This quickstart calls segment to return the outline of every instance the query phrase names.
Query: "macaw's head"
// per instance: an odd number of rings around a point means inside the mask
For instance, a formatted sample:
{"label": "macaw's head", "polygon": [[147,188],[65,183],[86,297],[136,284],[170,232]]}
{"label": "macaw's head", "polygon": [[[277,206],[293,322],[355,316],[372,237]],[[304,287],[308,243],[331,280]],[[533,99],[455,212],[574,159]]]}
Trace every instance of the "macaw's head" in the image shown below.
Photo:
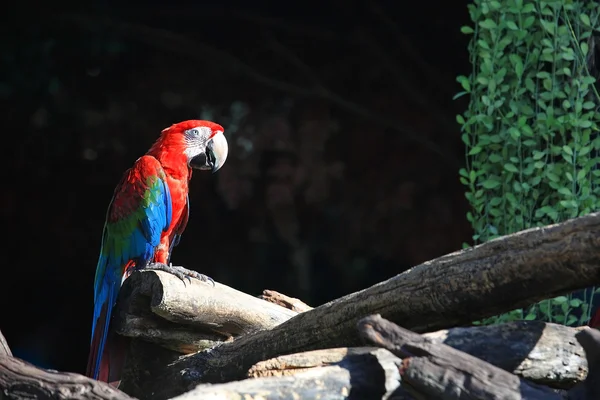
{"label": "macaw's head", "polygon": [[228,144],[224,134],[224,130],[222,126],[213,122],[204,120],[188,120],[171,125],[162,131],[161,137],[160,141],[166,146],[172,147],[175,146],[186,156],[188,166],[195,169],[208,170],[215,172],[223,166],[228,156]]}

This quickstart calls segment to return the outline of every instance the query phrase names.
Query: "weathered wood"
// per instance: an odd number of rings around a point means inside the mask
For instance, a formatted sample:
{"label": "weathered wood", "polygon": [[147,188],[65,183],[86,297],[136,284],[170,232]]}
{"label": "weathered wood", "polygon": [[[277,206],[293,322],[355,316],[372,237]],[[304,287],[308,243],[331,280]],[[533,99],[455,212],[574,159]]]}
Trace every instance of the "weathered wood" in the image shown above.
{"label": "weathered wood", "polygon": [[[370,348],[351,352],[340,358],[335,365],[318,367],[296,372],[293,376],[263,377],[248,379],[222,384],[203,384],[182,395],[176,397],[172,400],[229,400],[247,398],[276,400],[293,399],[379,399],[411,400],[414,398],[401,389],[398,368],[401,360],[385,349]],[[316,360],[320,355],[298,355],[299,359],[303,358]],[[332,357],[338,357],[339,353]]]}
{"label": "weathered wood", "polygon": [[181,359],[152,374],[142,386],[147,389],[148,399],[164,399],[181,393],[183,387],[204,382],[223,382],[243,378],[249,367],[257,362],[284,354],[334,347],[356,346],[360,344],[356,331],[356,323],[364,316],[377,313],[416,332],[422,332],[467,324],[474,320],[507,311],[536,301],[600,283],[600,213],[593,213],[554,225],[527,230],[493,240],[469,249],[459,251],[422,264],[388,280],[299,314],[274,328],[240,336],[230,343],[224,343],[209,351],[204,351]]}
{"label": "weathered wood", "polygon": [[307,311],[314,308],[306,304],[300,300],[283,294],[273,290],[264,290],[262,294],[258,297],[268,302],[274,303],[291,310],[299,313]]}
{"label": "weathered wood", "polygon": [[433,343],[423,336],[400,327],[378,315],[363,318],[358,324],[358,329],[362,337],[369,342],[387,349],[403,359],[400,371],[403,388],[416,396],[443,400],[476,399],[552,400],[564,399],[564,396],[548,388],[527,381],[477,358],[441,343]]}
{"label": "weathered wood", "polygon": [[547,323],[540,321],[514,321],[501,324],[486,326],[460,327],[422,334],[422,336],[432,343],[441,343],[471,355],[514,374],[534,382],[552,387],[567,389],[584,380],[588,371],[588,366],[584,350],[576,339],[576,334],[586,327],[575,328],[552,323]]}
{"label": "weathered wood", "polygon": [[15,400],[55,400],[59,399],[80,400],[132,400],[135,399],[103,382],[96,381],[75,373],[58,372],[51,370],[44,370],[15,357],[0,356],[0,398]]}
{"label": "weathered wood", "polygon": [[600,331],[594,329],[588,328],[577,333],[576,338],[585,351],[587,359],[589,371],[587,377],[584,382],[578,384],[568,392],[569,400],[595,400],[600,399]]}
{"label": "weathered wood", "polygon": [[239,291],[216,282],[214,286],[195,280],[185,283],[173,275],[160,271],[136,271],[125,281],[121,289],[116,313],[115,330],[122,335],[147,340],[185,354],[212,347],[236,336],[274,327],[296,315],[296,312]]}
{"label": "weathered wood", "polygon": [[12,353],[4,336],[0,330],[0,357],[5,356],[12,356]]}
{"label": "weathered wood", "polygon": [[258,362],[249,369],[246,377],[253,378],[272,376],[287,376],[296,374],[312,368],[326,366],[338,363],[348,357],[372,353],[377,347],[356,347],[350,348],[345,347],[341,348],[336,348],[317,350],[280,356],[267,360]]}
{"label": "weathered wood", "polygon": [[[586,327],[573,328],[551,323],[546,323],[539,321],[515,321],[497,325],[460,328],[455,328],[422,334],[430,343],[443,343],[533,382],[557,388],[567,389],[584,380],[588,370],[584,350],[575,338],[577,333]],[[361,346],[353,348],[338,348],[319,350],[280,356],[269,360],[259,362],[250,368],[247,377],[282,376],[294,373],[299,370],[331,364],[339,361],[348,354],[365,351]]]}

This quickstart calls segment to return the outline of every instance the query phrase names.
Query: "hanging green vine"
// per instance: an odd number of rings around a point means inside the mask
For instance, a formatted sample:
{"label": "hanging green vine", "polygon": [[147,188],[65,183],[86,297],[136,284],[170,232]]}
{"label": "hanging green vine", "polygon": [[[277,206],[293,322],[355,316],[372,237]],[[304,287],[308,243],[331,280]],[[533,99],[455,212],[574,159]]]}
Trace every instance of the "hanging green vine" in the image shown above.
{"label": "hanging green vine", "polygon": [[[456,78],[464,90],[455,97],[470,94],[469,108],[456,119],[462,127],[462,139],[466,147],[466,167],[460,170],[460,180],[467,187],[466,196],[472,207],[466,217],[474,229],[474,244],[528,228],[551,224],[598,210],[600,203],[600,135],[600,97],[596,80],[589,68],[600,30],[600,4],[595,1],[474,0],[468,7],[474,25],[461,27],[463,33],[472,35],[469,48],[473,70],[470,75]],[[538,319],[570,325],[583,325],[590,319],[592,297],[595,292],[593,288],[574,295],[562,296],[478,322],[485,324],[515,319]]]}

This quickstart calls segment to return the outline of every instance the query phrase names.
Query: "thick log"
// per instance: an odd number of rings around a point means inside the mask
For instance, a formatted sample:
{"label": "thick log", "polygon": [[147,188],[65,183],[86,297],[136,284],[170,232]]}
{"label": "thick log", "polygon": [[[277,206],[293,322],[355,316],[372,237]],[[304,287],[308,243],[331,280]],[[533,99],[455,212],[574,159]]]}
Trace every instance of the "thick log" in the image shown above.
{"label": "thick log", "polygon": [[392,397],[396,400],[413,400],[412,396],[403,391],[400,386],[399,367],[401,360],[385,349],[365,348],[348,350],[331,349],[332,354],[326,354],[329,350],[311,354],[298,354],[287,358],[293,363],[327,365],[322,359],[337,360],[336,364],[298,371],[289,376],[272,376],[249,379],[222,384],[203,384],[184,394],[176,397],[172,400],[237,400],[243,398],[256,398],[273,400],[300,399],[387,399]]}
{"label": "thick log", "polygon": [[556,388],[567,389],[584,380],[588,372],[588,365],[584,350],[575,337],[584,327],[575,328],[557,324],[538,321],[514,321],[501,324],[486,326],[461,327],[422,334],[430,343],[441,343],[471,355],[502,369],[536,383]]}
{"label": "thick log", "polygon": [[369,342],[387,349],[403,359],[400,373],[404,389],[418,397],[433,398],[442,400],[477,399],[551,400],[564,399],[564,395],[543,386],[537,385],[470,355],[440,343],[434,343],[422,336],[409,330],[402,328],[378,315],[363,318],[358,324],[359,334]]}
{"label": "thick log", "polygon": [[272,328],[296,315],[296,312],[239,291],[219,283],[214,286],[195,280],[185,283],[171,274],[153,270],[135,272],[125,281],[120,292],[116,315],[115,329],[120,335],[146,340],[185,354],[212,347],[239,335]]}
{"label": "thick log", "polygon": [[[574,328],[538,321],[515,321],[497,325],[462,328],[454,328],[420,335],[431,343],[442,343],[478,358],[500,368],[536,383],[543,384],[550,387],[567,389],[584,380],[588,370],[585,352],[576,338],[577,333],[586,328]],[[248,370],[247,377],[283,376],[295,373],[301,370],[337,363],[347,355],[366,351],[363,347],[318,350],[281,356],[257,363]]]}
{"label": "thick log", "polygon": [[[490,241],[472,248],[459,251],[422,264],[388,280],[299,314],[274,328],[240,336],[233,341],[179,360],[154,373],[141,385],[146,392],[139,396],[149,399],[164,399],[178,394],[198,383],[208,382],[217,383],[243,378],[249,367],[259,361],[285,354],[334,347],[349,347],[361,345],[355,327],[360,318],[377,313],[416,332],[423,332],[468,324],[472,321],[530,304],[536,301],[600,283],[600,213],[595,213],[549,226],[530,229]],[[204,318],[208,323],[212,316],[205,314]]]}
{"label": "thick log", "polygon": [[135,399],[103,382],[96,381],[75,373],[68,373],[42,369],[15,357],[0,356],[0,399],[23,400],[55,400],[59,399],[80,400],[132,400]]}

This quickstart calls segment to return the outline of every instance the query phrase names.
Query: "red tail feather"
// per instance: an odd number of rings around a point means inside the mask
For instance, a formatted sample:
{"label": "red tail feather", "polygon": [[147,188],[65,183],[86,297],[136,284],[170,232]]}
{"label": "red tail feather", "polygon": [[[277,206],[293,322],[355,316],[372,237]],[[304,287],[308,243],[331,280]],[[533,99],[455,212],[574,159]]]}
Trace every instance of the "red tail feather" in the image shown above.
{"label": "red tail feather", "polygon": [[86,376],[94,378],[94,368],[96,364],[96,360],[101,357],[97,380],[107,382],[113,386],[118,387],[121,379],[129,344],[129,338],[118,335],[111,331],[109,326],[109,331],[105,345],[103,354],[98,354],[100,341],[102,337],[102,332],[106,315],[106,306],[105,304],[98,320],[91,345],[86,372]]}

